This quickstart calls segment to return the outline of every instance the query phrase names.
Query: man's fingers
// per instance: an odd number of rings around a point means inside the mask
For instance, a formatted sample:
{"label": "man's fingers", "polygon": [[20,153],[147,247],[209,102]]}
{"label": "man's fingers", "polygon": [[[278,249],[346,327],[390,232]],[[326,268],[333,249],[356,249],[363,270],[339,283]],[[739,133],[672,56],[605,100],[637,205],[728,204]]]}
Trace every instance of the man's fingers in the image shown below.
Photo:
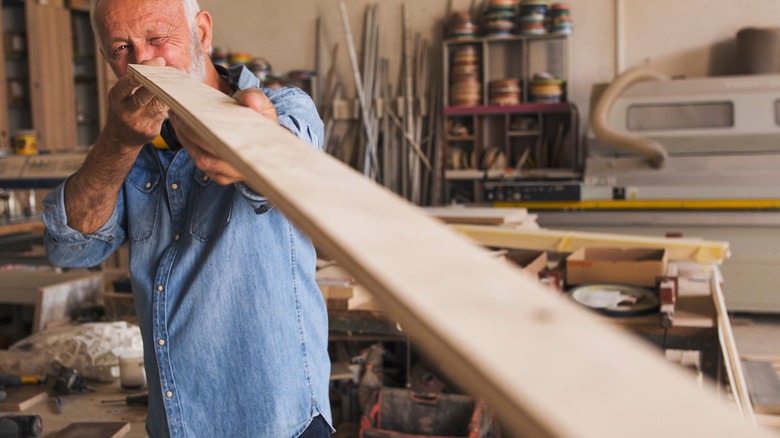
{"label": "man's fingers", "polygon": [[258,112],[262,112],[264,105],[264,99],[267,100],[267,96],[259,90],[252,88],[246,89],[236,92],[234,96],[241,104],[250,108]]}
{"label": "man's fingers", "polygon": [[136,109],[148,108],[151,112],[152,116],[158,115],[166,112],[168,108],[152,93],[145,88],[141,87],[136,90],[132,97],[132,102]]}
{"label": "man's fingers", "polygon": [[278,122],[278,117],[275,107],[268,97],[259,89],[251,88],[239,91],[234,94],[234,98],[238,100],[239,103],[252,109],[267,118],[275,122]]}
{"label": "man's fingers", "polygon": [[115,101],[124,101],[133,95],[133,93],[142,85],[130,74],[128,74],[118,80],[114,86],[109,90],[109,97]]}

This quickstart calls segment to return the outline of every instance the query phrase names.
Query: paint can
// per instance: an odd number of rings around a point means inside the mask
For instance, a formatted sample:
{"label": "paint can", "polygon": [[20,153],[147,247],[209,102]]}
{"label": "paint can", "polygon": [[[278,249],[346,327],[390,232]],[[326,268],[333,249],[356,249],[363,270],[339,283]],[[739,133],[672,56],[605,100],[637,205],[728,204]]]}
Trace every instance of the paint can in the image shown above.
{"label": "paint can", "polygon": [[146,383],[146,378],[144,366],[144,360],[143,353],[137,353],[119,356],[120,380],[121,386],[123,390],[132,391],[142,390]]}
{"label": "paint can", "polygon": [[38,153],[37,144],[37,136],[35,130],[20,130],[16,132],[15,139],[15,153],[19,155],[35,155]]}

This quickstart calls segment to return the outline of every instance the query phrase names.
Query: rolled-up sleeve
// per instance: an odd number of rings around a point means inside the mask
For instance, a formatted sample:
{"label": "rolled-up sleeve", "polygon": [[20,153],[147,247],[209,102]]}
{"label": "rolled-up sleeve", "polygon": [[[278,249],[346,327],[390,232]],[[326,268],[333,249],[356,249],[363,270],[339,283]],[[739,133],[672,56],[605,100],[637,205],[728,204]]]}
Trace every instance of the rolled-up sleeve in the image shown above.
{"label": "rolled-up sleeve", "polygon": [[[324,135],[324,125],[311,98],[303,91],[294,87],[285,87],[275,90],[263,89],[276,108],[279,124],[301,139],[317,149],[322,151]],[[259,215],[270,210],[272,206],[266,198],[256,193],[244,183],[236,183],[236,187]]]}
{"label": "rolled-up sleeve", "polygon": [[274,105],[276,109],[280,125],[285,127],[298,137],[307,142],[316,148],[321,150],[323,146],[324,128],[323,123],[311,98],[300,89],[293,87],[285,87],[267,93],[269,98]]}
{"label": "rolled-up sleeve", "polygon": [[52,191],[45,199],[43,203],[44,207],[42,218],[45,227],[44,238],[44,243],[48,259],[53,265],[62,267],[83,268],[95,266],[101,263],[111,255],[125,240],[126,235],[121,225],[121,219],[124,209],[123,196],[120,195],[118,203],[107,222],[95,232],[87,235],[81,233],[67,225],[67,217],[64,200],[64,190],[65,182]]}

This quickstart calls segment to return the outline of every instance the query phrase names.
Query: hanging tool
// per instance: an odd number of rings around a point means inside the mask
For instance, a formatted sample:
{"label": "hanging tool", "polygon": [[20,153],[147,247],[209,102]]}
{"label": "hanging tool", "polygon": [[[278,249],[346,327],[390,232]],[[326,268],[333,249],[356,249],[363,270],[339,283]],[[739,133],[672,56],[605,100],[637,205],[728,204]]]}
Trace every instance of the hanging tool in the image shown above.
{"label": "hanging tool", "polygon": [[106,404],[121,403],[125,403],[129,406],[137,405],[142,406],[148,406],[148,393],[132,396],[128,396],[123,399],[102,400],[101,403]]}

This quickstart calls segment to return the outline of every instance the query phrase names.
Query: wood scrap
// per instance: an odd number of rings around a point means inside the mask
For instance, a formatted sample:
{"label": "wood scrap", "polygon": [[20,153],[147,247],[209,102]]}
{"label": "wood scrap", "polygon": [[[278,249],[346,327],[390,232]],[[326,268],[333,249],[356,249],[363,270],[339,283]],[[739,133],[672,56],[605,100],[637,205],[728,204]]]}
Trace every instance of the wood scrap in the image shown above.
{"label": "wood scrap", "polygon": [[39,386],[23,385],[18,387],[9,387],[4,389],[7,395],[6,399],[0,402],[0,411],[24,411],[41,402],[46,400],[48,396],[46,389]]}
{"label": "wood scrap", "polygon": [[429,214],[446,223],[494,225],[521,224],[529,218],[528,210],[524,208],[497,208],[475,207],[426,207],[424,210]]}
{"label": "wood scrap", "polygon": [[120,438],[125,436],[131,429],[130,423],[124,422],[80,422],[71,424],[56,434],[53,438]]}

